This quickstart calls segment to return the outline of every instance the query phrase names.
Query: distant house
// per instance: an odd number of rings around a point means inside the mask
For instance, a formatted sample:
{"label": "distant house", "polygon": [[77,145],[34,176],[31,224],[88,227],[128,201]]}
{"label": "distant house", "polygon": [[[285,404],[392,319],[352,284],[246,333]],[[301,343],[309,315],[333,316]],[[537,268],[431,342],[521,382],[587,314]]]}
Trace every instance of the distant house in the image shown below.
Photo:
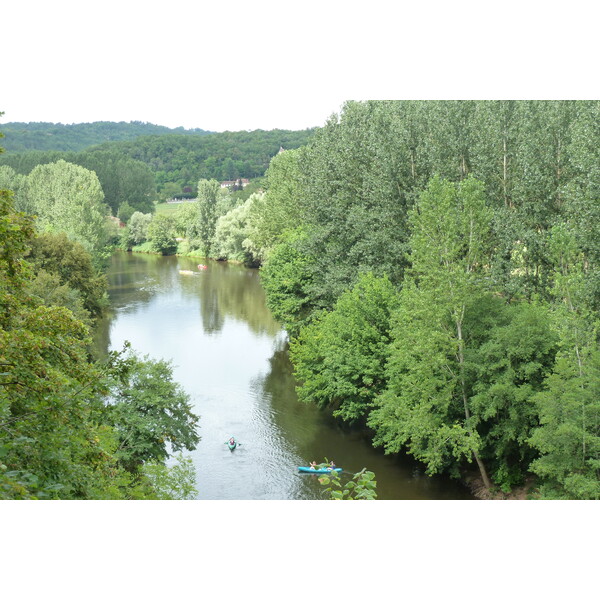
{"label": "distant house", "polygon": [[232,188],[241,189],[245,187],[245,186],[249,184],[249,179],[241,178],[233,181],[223,181],[219,184],[221,188]]}

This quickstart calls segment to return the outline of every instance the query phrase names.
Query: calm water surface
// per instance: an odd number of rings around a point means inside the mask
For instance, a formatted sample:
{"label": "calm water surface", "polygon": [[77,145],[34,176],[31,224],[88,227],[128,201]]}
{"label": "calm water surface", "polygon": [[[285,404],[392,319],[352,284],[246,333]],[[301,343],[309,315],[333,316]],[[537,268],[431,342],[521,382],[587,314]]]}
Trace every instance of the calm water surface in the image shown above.
{"label": "calm water surface", "polygon": [[[197,473],[198,499],[319,499],[323,497],[322,489],[315,476],[298,474],[297,466],[328,457],[344,468],[343,479],[364,467],[376,473],[378,499],[467,499],[472,497],[461,484],[451,480],[426,477],[416,464],[405,458],[385,456],[359,435],[345,431],[327,414],[297,401],[286,346],[285,334],[266,308],[258,272],[235,265],[210,262],[206,271],[196,270],[197,259],[118,253],[113,257],[108,276],[113,314],[102,323],[98,332],[98,344],[103,349],[121,349],[127,339],[140,354],[172,361],[174,376],[190,396],[195,411],[200,417],[200,443],[191,454]],[[232,435],[242,443],[234,452],[229,451],[226,441]],[[194,270],[194,275],[181,274],[180,270]]]}

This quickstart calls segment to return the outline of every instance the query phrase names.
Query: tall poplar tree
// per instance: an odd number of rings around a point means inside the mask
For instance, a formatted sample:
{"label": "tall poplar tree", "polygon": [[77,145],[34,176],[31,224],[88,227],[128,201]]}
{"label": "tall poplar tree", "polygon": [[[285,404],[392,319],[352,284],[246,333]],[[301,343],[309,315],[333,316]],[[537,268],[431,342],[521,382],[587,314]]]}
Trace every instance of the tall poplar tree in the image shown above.
{"label": "tall poplar tree", "polygon": [[218,216],[217,211],[217,200],[219,189],[219,182],[215,180],[207,180],[203,179],[198,182],[198,199],[197,203],[198,211],[198,225],[199,237],[206,256],[210,255],[212,245]]}
{"label": "tall poplar tree", "polygon": [[551,239],[551,257],[556,266],[555,283],[553,293],[557,300],[554,310],[553,324],[561,338],[561,347],[553,373],[546,379],[546,389],[535,396],[540,418],[540,427],[533,432],[530,442],[542,455],[532,463],[531,470],[542,478],[542,493],[547,497],[586,499],[600,499],[600,353],[597,342],[599,324],[594,312],[587,309],[584,282],[585,260],[572,234],[565,225],[559,225],[553,229]]}
{"label": "tall poplar tree", "polygon": [[412,268],[401,293],[401,307],[397,313],[392,335],[394,342],[388,369],[389,385],[378,401],[379,408],[373,411],[369,421],[376,431],[374,443],[394,452],[406,445],[410,453],[427,464],[429,473],[437,473],[462,457],[475,458],[485,487],[490,487],[489,475],[479,454],[480,439],[471,414],[470,394],[465,366],[465,337],[464,330],[467,308],[474,298],[486,292],[487,243],[492,211],[486,206],[483,183],[469,177],[458,185],[435,176],[421,196],[416,206],[408,215],[412,230],[410,241]]}

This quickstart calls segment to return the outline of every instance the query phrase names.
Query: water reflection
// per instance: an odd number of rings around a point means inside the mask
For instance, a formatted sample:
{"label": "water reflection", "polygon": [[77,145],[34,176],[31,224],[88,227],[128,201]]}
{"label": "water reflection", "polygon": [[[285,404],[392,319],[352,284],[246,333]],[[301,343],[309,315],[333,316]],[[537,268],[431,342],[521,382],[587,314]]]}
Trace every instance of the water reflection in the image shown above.
{"label": "water reflection", "polygon": [[[298,401],[284,333],[266,308],[258,272],[223,263],[209,263],[207,270],[196,272],[196,261],[189,259],[117,253],[108,274],[113,312],[98,328],[97,345],[103,349],[120,349],[126,339],[140,353],[173,361],[175,378],[190,395],[195,411],[200,417],[201,442],[191,455],[197,471],[199,499],[316,499],[324,496],[316,477],[298,474],[297,466],[328,456],[345,469],[344,479],[364,467],[376,472],[379,498],[464,498],[470,496],[458,483],[425,477],[410,460],[384,456],[359,434],[347,431],[329,415]],[[233,453],[227,448],[226,441],[233,434],[242,444]],[[193,275],[180,274],[180,270],[194,271]]]}

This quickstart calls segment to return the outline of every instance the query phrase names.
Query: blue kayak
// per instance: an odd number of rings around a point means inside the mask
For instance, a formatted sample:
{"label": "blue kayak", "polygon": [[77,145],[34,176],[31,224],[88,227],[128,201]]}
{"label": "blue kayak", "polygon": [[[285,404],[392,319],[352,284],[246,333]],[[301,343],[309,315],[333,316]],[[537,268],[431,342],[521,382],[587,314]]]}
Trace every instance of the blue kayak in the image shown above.
{"label": "blue kayak", "polygon": [[301,467],[298,467],[299,472],[307,473],[320,474],[325,474],[330,472],[333,470],[337,472],[341,472],[342,468],[337,467],[333,469],[329,468],[321,469],[316,469],[308,467],[304,467],[300,466]]}

